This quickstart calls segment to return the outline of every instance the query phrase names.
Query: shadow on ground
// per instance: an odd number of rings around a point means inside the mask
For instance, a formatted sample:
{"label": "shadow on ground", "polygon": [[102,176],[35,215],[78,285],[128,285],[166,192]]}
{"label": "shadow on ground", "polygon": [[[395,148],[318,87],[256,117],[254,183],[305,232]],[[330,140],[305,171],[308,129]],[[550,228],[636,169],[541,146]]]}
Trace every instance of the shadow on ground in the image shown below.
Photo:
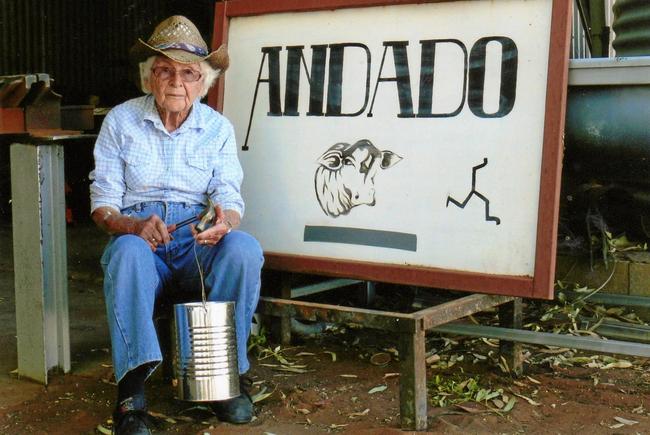
{"label": "shadow on ground", "polygon": [[[606,369],[601,356],[585,355],[587,359],[564,350],[527,347],[526,377],[515,379],[500,365],[494,342],[458,337],[443,337],[435,334],[427,338],[427,350],[431,360],[426,370],[430,402],[441,406],[429,406],[429,431],[438,434],[582,434],[633,434],[650,432],[650,364],[648,360],[630,357],[628,364],[618,364],[622,369]],[[173,385],[163,380],[159,369],[147,385],[149,407],[158,425],[157,433],[206,434],[298,434],[321,433],[372,434],[400,433],[399,410],[399,364],[395,338],[381,332],[358,329],[351,325],[337,325],[324,334],[295,340],[291,348],[266,341],[267,335],[258,336],[257,345],[251,352],[251,371],[257,402],[255,420],[248,425],[235,426],[220,422],[204,405],[175,400]],[[52,374],[48,387],[16,377],[16,349],[11,227],[0,223],[0,344],[3,351],[0,360],[0,434],[87,434],[110,433],[110,419],[115,393],[101,283],[101,271],[98,261],[107,237],[92,226],[76,225],[68,228],[69,302],[72,372],[67,374]],[[496,399],[456,403],[450,400],[467,393],[470,378],[481,389],[496,395]],[[511,400],[514,405],[510,411],[499,410],[499,402]],[[394,303],[405,301],[403,295],[389,294],[383,296]]]}

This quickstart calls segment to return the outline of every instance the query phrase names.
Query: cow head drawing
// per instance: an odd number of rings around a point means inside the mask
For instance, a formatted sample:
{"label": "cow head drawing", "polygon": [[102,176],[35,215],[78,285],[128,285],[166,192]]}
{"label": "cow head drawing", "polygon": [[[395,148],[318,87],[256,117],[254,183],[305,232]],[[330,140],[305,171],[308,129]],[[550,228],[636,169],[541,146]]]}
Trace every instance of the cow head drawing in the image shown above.
{"label": "cow head drawing", "polygon": [[375,192],[374,177],[380,170],[387,169],[399,162],[403,158],[389,150],[379,151],[369,140],[363,139],[352,145],[345,143],[338,143],[330,147],[318,160],[319,165],[315,175],[315,188],[318,201],[325,214],[332,217],[337,217],[342,214],[348,214],[352,208],[361,205],[375,206]]}

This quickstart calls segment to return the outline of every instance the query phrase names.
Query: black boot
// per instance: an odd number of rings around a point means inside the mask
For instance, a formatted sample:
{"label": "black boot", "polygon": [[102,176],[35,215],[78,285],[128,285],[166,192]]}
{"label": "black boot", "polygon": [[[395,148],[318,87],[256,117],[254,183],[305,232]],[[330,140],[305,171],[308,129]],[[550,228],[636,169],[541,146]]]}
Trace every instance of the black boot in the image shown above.
{"label": "black boot", "polygon": [[152,434],[150,427],[150,419],[146,409],[146,403],[144,395],[136,395],[122,400],[116,408],[113,414],[113,434],[118,435],[148,435]]}
{"label": "black boot", "polygon": [[252,399],[249,392],[252,382],[246,377],[240,376],[239,382],[240,384],[240,395],[234,398],[222,401],[211,402],[211,406],[220,421],[238,424],[242,424],[250,422],[252,420],[253,412],[253,406]]}

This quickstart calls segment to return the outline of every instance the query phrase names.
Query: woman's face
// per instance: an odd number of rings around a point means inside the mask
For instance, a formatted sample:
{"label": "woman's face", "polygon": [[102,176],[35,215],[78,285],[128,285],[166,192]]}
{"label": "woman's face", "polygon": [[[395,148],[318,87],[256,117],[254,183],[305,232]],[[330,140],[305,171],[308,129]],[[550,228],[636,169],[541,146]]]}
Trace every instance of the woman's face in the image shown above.
{"label": "woman's face", "polygon": [[174,113],[178,113],[188,111],[191,107],[194,101],[200,94],[203,84],[203,79],[199,64],[185,64],[179,63],[165,57],[158,57],[152,67],[152,72],[150,76],[150,87],[159,108],[167,112]]}

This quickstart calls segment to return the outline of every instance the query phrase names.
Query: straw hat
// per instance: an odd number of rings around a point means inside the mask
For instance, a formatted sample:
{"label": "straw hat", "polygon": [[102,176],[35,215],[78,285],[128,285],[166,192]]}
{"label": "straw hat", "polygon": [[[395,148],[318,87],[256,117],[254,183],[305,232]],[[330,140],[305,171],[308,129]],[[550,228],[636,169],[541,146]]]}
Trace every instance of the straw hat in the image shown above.
{"label": "straw hat", "polygon": [[183,16],[175,15],[164,20],[157,26],[146,43],[141,38],[132,46],[129,53],[131,58],[136,64],[142,62],[151,56],[161,54],[177,62],[186,64],[195,63],[205,60],[213,68],[225,71],[229,64],[229,58],[226,46],[222,45],[216,50],[209,53],[208,47],[197,28],[190,20]]}

